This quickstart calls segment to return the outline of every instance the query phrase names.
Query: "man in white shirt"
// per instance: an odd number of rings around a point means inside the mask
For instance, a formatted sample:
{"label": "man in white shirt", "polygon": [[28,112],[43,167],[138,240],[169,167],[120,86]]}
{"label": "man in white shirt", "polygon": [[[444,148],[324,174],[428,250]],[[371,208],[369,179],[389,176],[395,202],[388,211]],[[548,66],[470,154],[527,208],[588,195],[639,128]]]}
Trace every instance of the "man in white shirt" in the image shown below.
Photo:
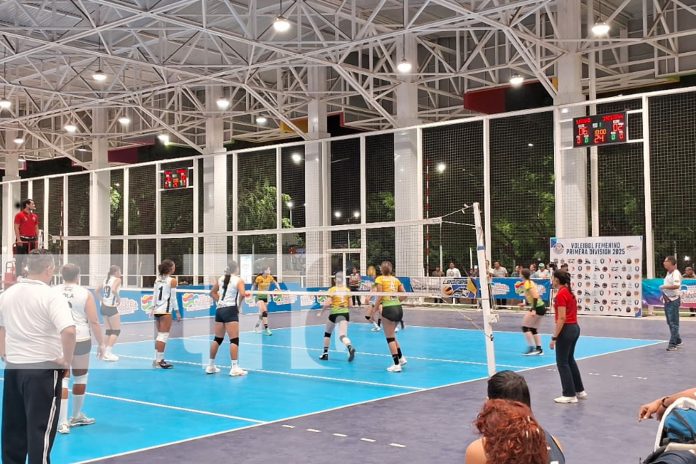
{"label": "man in white shirt", "polygon": [[670,340],[666,351],[676,351],[678,346],[683,343],[679,334],[680,291],[682,279],[681,273],[676,266],[676,259],[672,256],[667,256],[664,261],[663,265],[667,272],[663,284],[660,288],[662,292],[662,298],[664,305],[664,309],[666,320],[670,330]]}
{"label": "man in white shirt", "polygon": [[545,279],[549,279],[551,278],[551,274],[547,268],[546,270],[544,263],[539,263],[538,267],[538,271],[536,272],[536,276],[533,275],[532,278]]}
{"label": "man in white shirt", "polygon": [[33,250],[27,258],[28,276],[0,295],[0,354],[6,363],[4,374],[2,413],[2,463],[7,464],[25,464],[28,458],[29,463],[48,463],[56,432],[61,398],[61,384],[65,369],[70,365],[75,348],[76,328],[67,300],[58,292],[49,286],[53,276],[55,265],[52,256],[43,250]]}
{"label": "man in white shirt", "polygon": [[492,277],[501,278],[508,277],[508,272],[506,268],[501,266],[500,262],[499,261],[495,261],[493,265],[493,268],[490,269],[489,273]]}
{"label": "man in white shirt", "polygon": [[461,278],[461,274],[458,268],[455,266],[454,262],[449,262],[449,267],[446,273],[446,277],[451,278]]}

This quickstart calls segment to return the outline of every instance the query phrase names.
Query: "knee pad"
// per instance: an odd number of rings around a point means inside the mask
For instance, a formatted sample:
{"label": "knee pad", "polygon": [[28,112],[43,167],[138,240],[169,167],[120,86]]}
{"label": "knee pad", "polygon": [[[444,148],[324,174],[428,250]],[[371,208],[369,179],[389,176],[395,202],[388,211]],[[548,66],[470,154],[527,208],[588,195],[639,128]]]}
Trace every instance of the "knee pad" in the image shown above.
{"label": "knee pad", "polygon": [[261,317],[268,317],[268,311],[263,311],[261,315]]}
{"label": "knee pad", "polygon": [[529,331],[533,334],[531,335],[536,335],[538,331],[537,330],[536,328],[529,328]]}
{"label": "knee pad", "polygon": [[165,332],[158,332],[156,337],[156,341],[164,343],[166,343],[169,337],[169,333]]}
{"label": "knee pad", "polygon": [[330,338],[332,334],[328,332],[325,332],[324,335],[325,338]]}
{"label": "knee pad", "polygon": [[396,339],[392,337],[388,337],[390,338],[386,338],[387,343],[396,342]]}
{"label": "knee pad", "polygon": [[88,374],[86,374],[79,376],[75,376],[74,379],[73,384],[75,385],[80,384],[85,385],[87,384]]}
{"label": "knee pad", "polygon": [[224,337],[214,337],[214,342],[215,342],[219,345],[221,345],[224,340]]}
{"label": "knee pad", "polygon": [[108,338],[108,336],[112,335],[113,331],[112,329],[107,329],[105,330],[105,334]]}
{"label": "knee pad", "polygon": [[237,337],[230,339],[230,344],[233,344],[239,346],[239,338]]}
{"label": "knee pad", "polygon": [[112,329],[111,331],[111,335],[118,336],[120,335],[121,331],[120,329]]}
{"label": "knee pad", "polygon": [[530,327],[522,326],[522,332],[525,333],[530,331],[532,329],[528,328]]}
{"label": "knee pad", "polygon": [[67,376],[65,376],[62,380],[62,388],[64,389],[68,389],[69,387],[70,378]]}

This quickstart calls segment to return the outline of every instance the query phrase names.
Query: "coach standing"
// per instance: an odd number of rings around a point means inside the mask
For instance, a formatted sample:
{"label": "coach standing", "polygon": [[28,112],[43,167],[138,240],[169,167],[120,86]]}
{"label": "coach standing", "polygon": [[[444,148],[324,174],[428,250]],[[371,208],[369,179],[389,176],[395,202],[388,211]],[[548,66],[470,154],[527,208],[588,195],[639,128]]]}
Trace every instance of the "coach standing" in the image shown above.
{"label": "coach standing", "polygon": [[680,291],[682,280],[682,276],[676,265],[677,263],[675,256],[667,256],[662,264],[667,272],[662,286],[660,286],[666,319],[670,332],[670,339],[667,351],[675,351],[682,342],[679,332]]}
{"label": "coach standing", "polygon": [[52,256],[43,250],[33,250],[28,256],[28,276],[0,295],[0,354],[6,362],[4,375],[2,413],[2,463],[7,464],[24,464],[28,456],[28,464],[49,463],[51,450],[55,436],[61,399],[61,384],[65,369],[70,365],[75,347],[76,333],[75,323],[66,299],[56,290],[49,287],[55,268]]}
{"label": "coach standing", "polygon": [[22,202],[22,209],[15,216],[14,220],[16,263],[16,267],[15,272],[17,277],[23,276],[25,261],[25,255],[38,247],[39,226],[39,220],[38,215],[34,212],[36,208],[34,201],[31,199],[27,199]]}

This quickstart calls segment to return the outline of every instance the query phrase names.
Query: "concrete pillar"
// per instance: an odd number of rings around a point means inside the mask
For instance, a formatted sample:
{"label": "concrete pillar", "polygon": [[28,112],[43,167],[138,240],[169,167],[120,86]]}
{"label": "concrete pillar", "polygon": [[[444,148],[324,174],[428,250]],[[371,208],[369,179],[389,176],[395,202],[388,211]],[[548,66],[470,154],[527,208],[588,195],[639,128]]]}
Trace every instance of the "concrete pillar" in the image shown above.
{"label": "concrete pillar", "polygon": [[[305,215],[307,227],[324,226],[330,225],[330,213],[329,209],[331,204],[329,184],[330,170],[330,143],[308,142],[305,149]],[[306,286],[318,286],[327,285],[330,272],[330,260],[326,252],[331,243],[329,232],[307,232],[306,237]],[[315,67],[308,70],[308,80],[310,92],[317,92],[317,98],[311,101],[308,106],[308,134],[311,139],[316,140],[328,137],[327,128],[327,107],[325,102],[319,100],[320,93],[326,90],[326,68]]]}
{"label": "concrete pillar", "polygon": [[[2,189],[2,272],[4,276],[4,270],[8,261],[13,260],[13,245],[16,238],[14,232],[14,216],[19,210],[16,206],[20,201],[20,184],[15,182],[3,184]],[[12,140],[16,137],[16,130],[5,130],[4,165],[5,174],[2,180],[6,182],[19,179],[19,169],[18,154]]]}
{"label": "concrete pillar", "polygon": [[[587,177],[588,162],[585,149],[565,150],[561,151],[561,147],[572,146],[572,130],[565,124],[555,146],[556,165],[556,234],[560,237],[584,237],[588,235],[588,223],[587,210],[588,200]],[[579,42],[565,42],[569,52],[560,58],[557,66],[558,72],[558,92],[555,102],[556,106],[585,100],[581,86],[582,70],[581,55],[577,49]],[[581,4],[575,0],[563,0],[558,3],[558,28],[561,39],[581,39]],[[565,119],[585,115],[584,108],[579,107],[575,110],[571,110],[567,113],[557,113],[558,117]],[[556,123],[556,128],[562,127]]]}
{"label": "concrete pillar", "polygon": [[[227,246],[227,237],[223,234],[227,233],[227,203],[228,199],[227,190],[227,157],[224,146],[224,126],[220,111],[217,107],[216,100],[222,97],[222,89],[218,87],[206,87],[205,102],[208,113],[206,120],[206,142],[205,151],[207,156],[203,160],[203,185],[199,187],[199,195],[203,195],[203,230],[204,234],[203,249],[198,251],[203,254],[203,264],[202,275],[204,284],[208,284],[212,278],[221,275],[226,266],[228,253]],[[232,194],[236,200],[236,191]]]}
{"label": "concrete pillar", "polygon": [[[418,129],[405,129],[394,133],[395,221],[419,220],[423,218],[422,189],[422,155]],[[395,271],[398,276],[424,276],[423,258],[424,259],[423,225],[412,226],[397,226],[395,232]],[[397,86],[396,93],[397,123],[399,127],[406,127],[418,124],[418,94],[417,85],[413,82],[417,67],[417,50],[415,36],[406,36],[404,57],[413,65],[413,74],[403,76],[403,82]]]}
{"label": "concrete pillar", "polygon": [[[109,237],[111,233],[110,229],[111,207],[111,187],[110,170],[92,172],[89,196],[90,212],[90,236]],[[102,282],[111,264],[110,242],[109,238],[90,239],[89,256],[90,269],[82,269],[83,276],[89,274],[89,286],[97,286]],[[91,169],[98,170],[108,167],[108,139],[101,137],[94,137],[91,146],[92,156]],[[93,112],[92,132],[96,134],[103,134],[107,132],[108,122],[107,110],[103,108],[95,108]],[[86,263],[87,259],[82,260],[78,261]]]}

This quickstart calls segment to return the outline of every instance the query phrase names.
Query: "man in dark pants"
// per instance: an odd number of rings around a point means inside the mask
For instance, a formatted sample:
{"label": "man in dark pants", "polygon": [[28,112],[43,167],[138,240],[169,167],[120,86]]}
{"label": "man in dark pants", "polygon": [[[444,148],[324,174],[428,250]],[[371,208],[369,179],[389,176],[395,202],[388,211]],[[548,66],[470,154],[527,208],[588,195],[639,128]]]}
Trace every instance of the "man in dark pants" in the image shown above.
{"label": "man in dark pants", "polygon": [[7,364],[4,373],[2,413],[2,463],[7,464],[26,464],[39,464],[50,463],[50,454],[56,433],[61,397],[61,384],[65,369],[70,365],[75,347],[76,328],[67,300],[58,292],[48,285],[53,277],[55,266],[52,256],[43,250],[34,250],[27,256],[28,276],[0,295],[0,354]]}
{"label": "man in dark pants", "polygon": [[15,216],[14,220],[15,242],[15,273],[17,277],[23,276],[26,260],[26,254],[37,248],[38,244],[39,228],[39,220],[38,215],[34,212],[36,208],[34,201],[31,199],[27,199],[22,202],[22,209]]}

